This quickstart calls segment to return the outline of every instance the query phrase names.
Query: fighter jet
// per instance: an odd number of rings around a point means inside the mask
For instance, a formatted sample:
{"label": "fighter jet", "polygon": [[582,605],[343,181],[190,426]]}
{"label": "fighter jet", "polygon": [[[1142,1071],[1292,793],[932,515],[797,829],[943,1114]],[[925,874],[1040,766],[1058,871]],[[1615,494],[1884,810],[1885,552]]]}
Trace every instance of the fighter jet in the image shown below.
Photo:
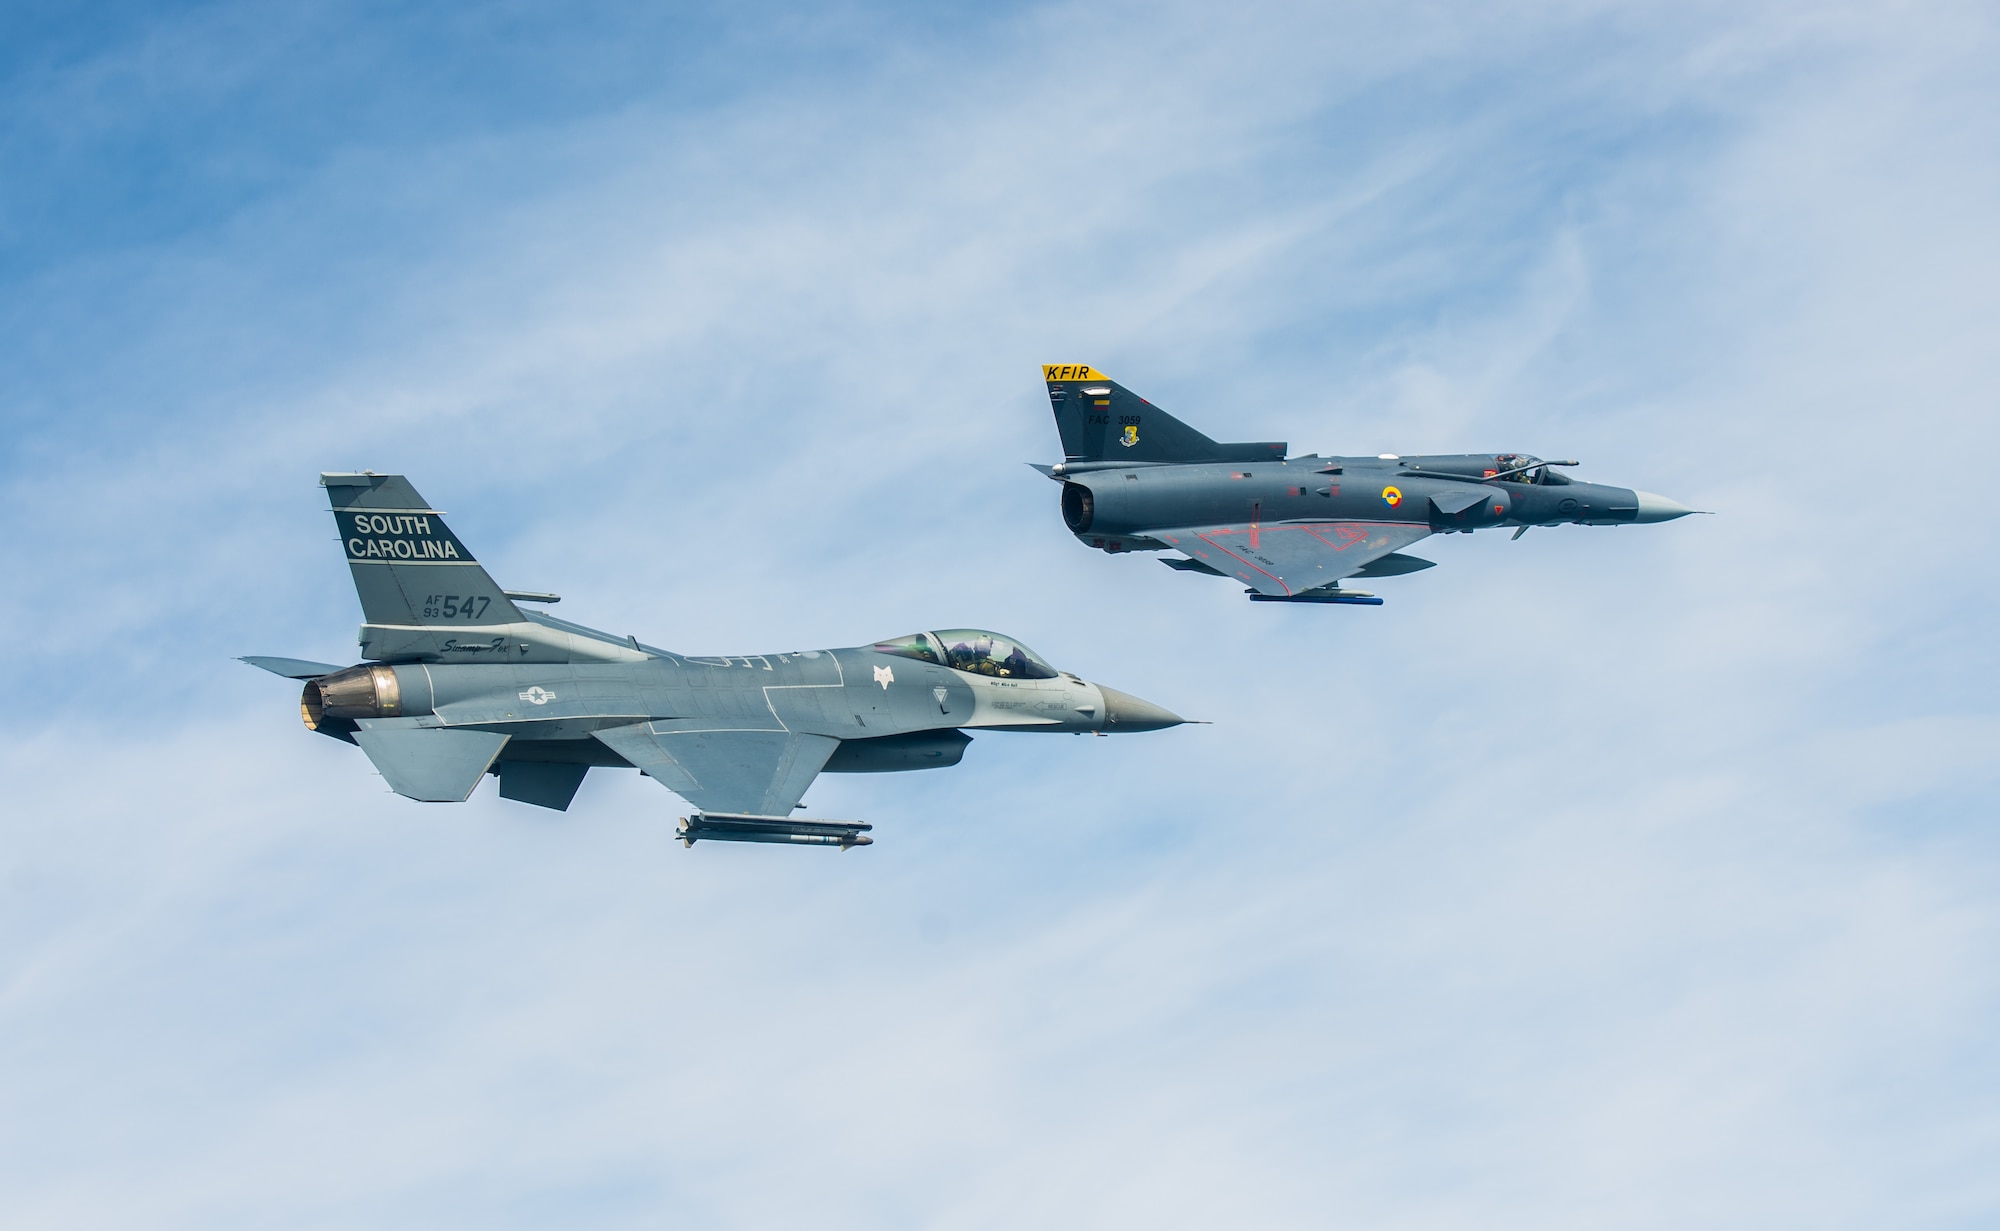
{"label": "fighter jet", "polygon": [[1579,462],[1546,460],[1523,453],[1353,457],[1289,456],[1284,442],[1218,443],[1149,403],[1088,365],[1062,364],[1042,368],[1066,459],[1053,466],[1029,464],[1060,484],[1063,521],[1083,544],[1108,552],[1171,551],[1170,568],[1237,579],[1253,601],[1381,605],[1380,597],[1341,585],[1346,579],[1399,575],[1432,567],[1434,563],[1401,550],[1431,535],[1512,526],[1518,539],[1529,527],[1561,524],[1610,525],[1667,521],[1696,512],[1668,498],[1633,489],[1582,482],[1560,472]]}
{"label": "fighter jet", "polygon": [[502,798],[566,811],[591,767],[637,768],[695,806],[678,830],[686,846],[705,840],[855,847],[869,844],[870,824],[793,816],[818,773],[902,772],[956,765],[975,730],[1111,734],[1169,729],[1185,720],[1159,706],[1057,669],[1015,639],[973,628],[920,632],[860,647],[729,656],[686,656],[549,616],[526,605],[558,602],[556,594],[502,590],[404,477],[371,473],[322,474],[362,607],[359,664],[350,666],[261,655],[241,660],[304,684],[299,710],[308,729],[358,746],[394,792],[420,801],[463,802],[487,774],[497,775]]}

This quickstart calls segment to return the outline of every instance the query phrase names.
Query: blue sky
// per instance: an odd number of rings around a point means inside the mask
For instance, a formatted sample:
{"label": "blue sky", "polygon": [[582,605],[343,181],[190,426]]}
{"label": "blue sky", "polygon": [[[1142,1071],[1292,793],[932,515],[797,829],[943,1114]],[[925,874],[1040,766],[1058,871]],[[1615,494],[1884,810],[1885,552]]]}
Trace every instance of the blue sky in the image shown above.
{"label": "blue sky", "polygon": [[[0,385],[6,634],[16,648],[0,776],[0,1221],[11,1227],[1364,1227],[1985,1227],[2000,1209],[2000,980],[1992,509],[1984,482],[2000,374],[2000,25],[1985,5],[1411,5],[639,6],[484,6],[12,6],[0,23]],[[314,475],[359,466],[408,473],[505,585],[564,593],[563,615],[695,654],[845,645],[926,627],[1002,628],[1066,668],[1215,723],[1119,741],[982,735],[952,772],[823,778],[808,803],[876,824],[877,846],[849,854],[676,846],[677,799],[630,774],[595,773],[563,817],[478,795],[456,808],[395,798],[354,751],[298,727],[293,689],[232,655],[351,656],[358,614]],[[1380,610],[1253,607],[1230,585],[1084,551],[1062,530],[1053,488],[1020,464],[1056,454],[1036,364],[1087,361],[1220,438],[1288,439],[1298,452],[1527,449],[1718,513],[1666,525],[1427,541],[1439,570],[1378,583]]]}

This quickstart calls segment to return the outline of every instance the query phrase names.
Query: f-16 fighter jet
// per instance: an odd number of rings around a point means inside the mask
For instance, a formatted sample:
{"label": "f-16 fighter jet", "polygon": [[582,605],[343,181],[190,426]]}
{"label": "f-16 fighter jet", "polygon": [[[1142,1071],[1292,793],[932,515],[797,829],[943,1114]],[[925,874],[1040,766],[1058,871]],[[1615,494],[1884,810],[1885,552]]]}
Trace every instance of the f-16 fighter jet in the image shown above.
{"label": "f-16 fighter jet", "polygon": [[565,811],[591,767],[638,768],[699,809],[680,823],[682,839],[854,846],[870,844],[868,824],[794,817],[802,797],[819,772],[895,772],[957,765],[974,729],[1105,734],[1159,730],[1185,721],[1161,707],[1058,670],[1014,639],[976,629],[921,632],[862,647],[722,657],[687,657],[525,608],[560,601],[554,594],[502,590],[403,476],[330,472],[323,477],[362,607],[361,663],[352,667],[270,656],[242,660],[304,683],[300,712],[308,729],[359,746],[394,792],[421,801],[462,802],[490,772],[503,798]]}
{"label": "f-16 fighter jet", "polygon": [[1169,567],[1240,580],[1253,601],[1380,605],[1381,598],[1340,584],[1348,579],[1397,575],[1432,567],[1433,563],[1400,550],[1432,534],[1512,526],[1517,538],[1530,527],[1567,523],[1609,525],[1666,521],[1696,512],[1672,500],[1634,489],[1581,482],[1559,472],[1577,461],[1548,461],[1521,453],[1354,457],[1288,456],[1286,442],[1217,443],[1086,365],[1044,365],[1043,372],[1065,454],[1063,463],[1034,468],[1060,484],[1064,522],[1082,543],[1109,553],[1172,550]]}

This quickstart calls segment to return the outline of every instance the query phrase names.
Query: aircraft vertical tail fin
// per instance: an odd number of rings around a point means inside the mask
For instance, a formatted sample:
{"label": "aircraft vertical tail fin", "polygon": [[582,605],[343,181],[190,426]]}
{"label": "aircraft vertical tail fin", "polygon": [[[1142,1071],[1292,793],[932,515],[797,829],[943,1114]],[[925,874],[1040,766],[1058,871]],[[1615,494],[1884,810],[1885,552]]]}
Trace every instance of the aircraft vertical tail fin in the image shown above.
{"label": "aircraft vertical tail fin", "polygon": [[1284,442],[1219,443],[1161,410],[1086,364],[1043,365],[1044,376],[1067,461],[1200,462],[1242,462],[1282,460],[1289,446]]}
{"label": "aircraft vertical tail fin", "polygon": [[519,623],[525,617],[404,476],[366,473],[322,473],[321,484],[326,488],[367,624],[397,627],[467,627]]}

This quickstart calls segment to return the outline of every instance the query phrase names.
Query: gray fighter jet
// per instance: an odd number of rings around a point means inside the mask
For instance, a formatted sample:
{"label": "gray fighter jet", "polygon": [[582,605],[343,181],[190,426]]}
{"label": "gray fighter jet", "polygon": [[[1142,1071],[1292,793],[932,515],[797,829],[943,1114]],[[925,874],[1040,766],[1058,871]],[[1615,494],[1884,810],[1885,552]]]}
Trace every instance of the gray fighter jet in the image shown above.
{"label": "gray fighter jet", "polygon": [[868,824],[794,817],[801,798],[819,772],[891,772],[952,766],[961,760],[971,729],[1105,734],[1159,730],[1185,721],[1161,707],[1058,670],[1013,638],[970,629],[915,633],[863,647],[723,657],[687,657],[523,608],[560,601],[554,594],[502,590],[401,475],[322,474],[363,609],[361,664],[349,667],[287,658],[247,657],[242,661],[305,683],[300,712],[308,729],[358,745],[394,792],[420,801],[463,802],[487,773],[497,775],[501,797],[564,811],[593,766],[638,768],[699,809],[680,823],[682,839],[856,846],[870,843]]}
{"label": "gray fighter jet", "polygon": [[1354,457],[1288,456],[1286,442],[1219,443],[1167,414],[1087,365],[1045,365],[1042,370],[1066,457],[1062,463],[1034,468],[1060,484],[1064,522],[1082,543],[1107,552],[1174,551],[1169,567],[1238,579],[1254,601],[1380,605],[1382,599],[1341,585],[1346,579],[1390,576],[1430,568],[1435,563],[1400,551],[1430,535],[1513,525],[1516,539],[1530,527],[1560,524],[1609,525],[1666,521],[1696,512],[1668,498],[1632,489],[1581,482],[1559,472],[1577,461],[1548,461],[1521,453]]}

